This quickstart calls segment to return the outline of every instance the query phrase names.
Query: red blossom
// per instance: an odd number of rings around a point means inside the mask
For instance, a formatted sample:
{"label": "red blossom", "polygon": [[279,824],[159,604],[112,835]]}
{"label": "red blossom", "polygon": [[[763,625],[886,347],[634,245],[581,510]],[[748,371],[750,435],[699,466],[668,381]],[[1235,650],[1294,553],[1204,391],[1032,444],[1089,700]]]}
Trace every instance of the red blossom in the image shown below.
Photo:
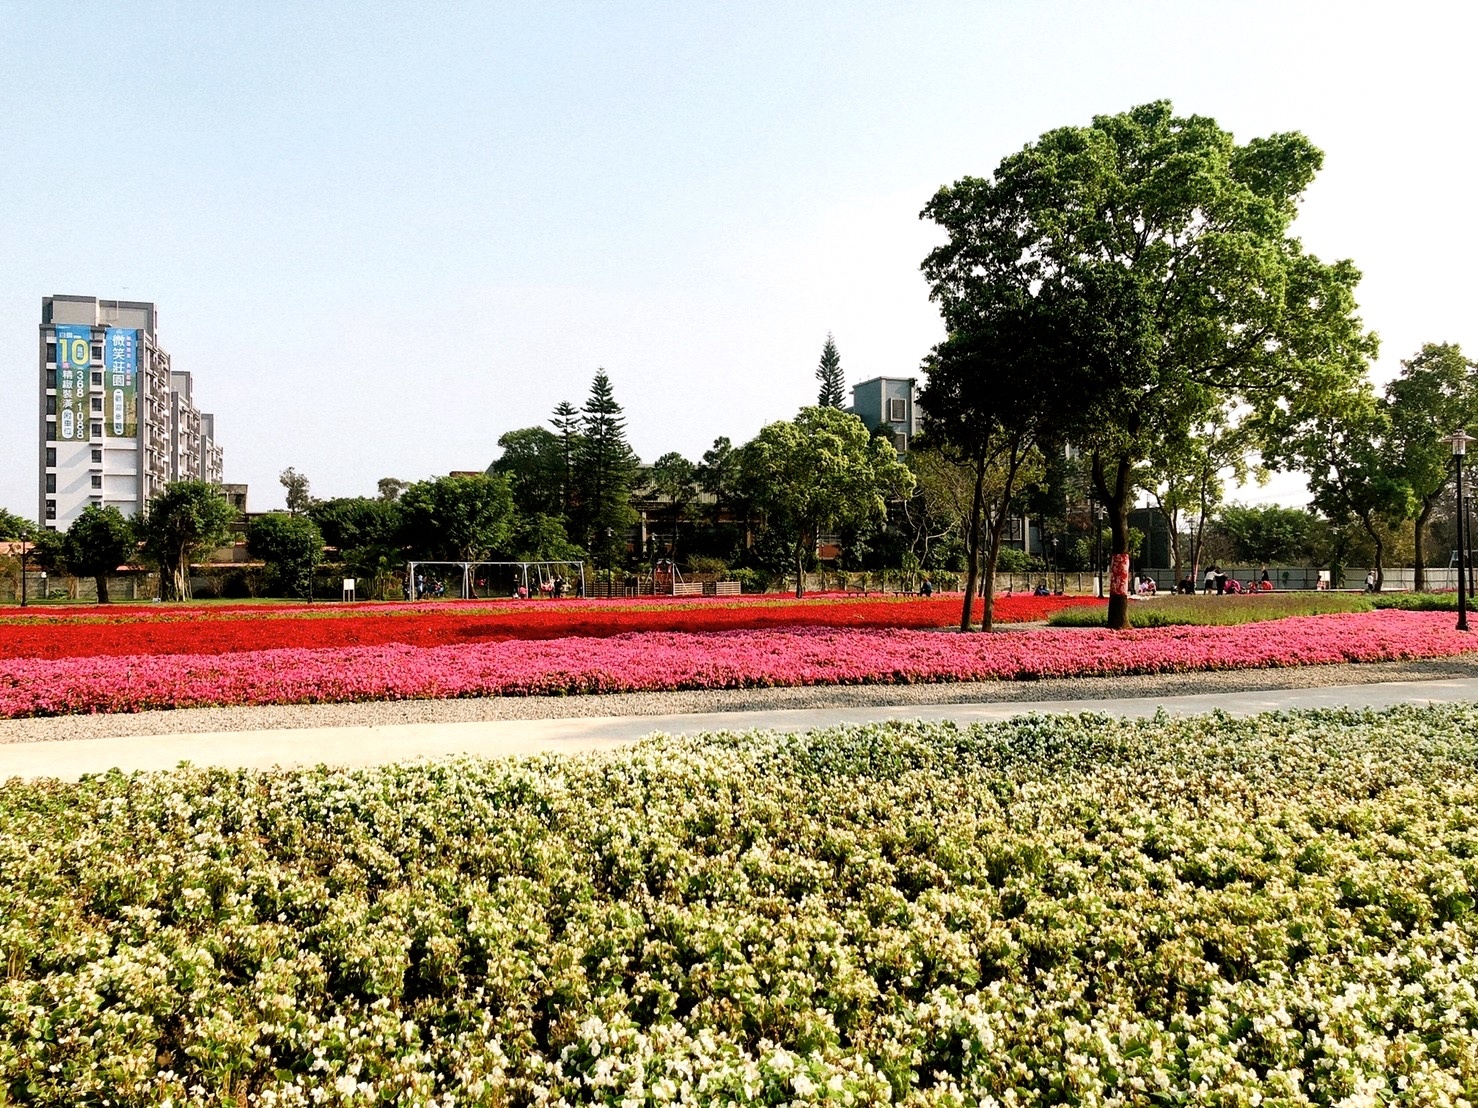
{"label": "red blossom", "polygon": [[[959,621],[959,598],[824,598],[801,601],[762,597],[740,599],[613,601],[599,600],[439,603],[339,607],[334,605],[251,608],[90,608],[22,620],[15,608],[0,625],[0,658],[49,658],[250,652],[287,646],[320,649],[396,644],[429,647],[509,640],[608,636],[645,631],[719,631],[791,626],[932,629]],[[994,618],[1003,623],[1040,620],[1061,607],[1095,603],[1090,597],[999,597]]]}

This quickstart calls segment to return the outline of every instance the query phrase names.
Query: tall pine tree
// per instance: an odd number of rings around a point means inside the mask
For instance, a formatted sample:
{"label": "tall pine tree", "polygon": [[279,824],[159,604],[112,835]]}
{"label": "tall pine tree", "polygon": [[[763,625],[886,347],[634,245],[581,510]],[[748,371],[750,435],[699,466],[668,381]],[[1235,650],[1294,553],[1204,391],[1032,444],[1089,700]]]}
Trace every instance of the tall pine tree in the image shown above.
{"label": "tall pine tree", "polygon": [[560,439],[563,465],[561,484],[563,507],[567,520],[574,509],[575,497],[574,472],[576,445],[579,439],[580,413],[569,401],[561,401],[554,411],[551,423]]}
{"label": "tall pine tree", "polygon": [[581,432],[574,445],[574,481],[578,501],[575,514],[576,533],[601,565],[612,567],[625,560],[627,538],[638,517],[629,500],[639,461],[626,441],[623,411],[615,400],[609,377],[602,368],[593,379],[590,395],[581,413]]}
{"label": "tall pine tree", "polygon": [[817,405],[823,407],[842,408],[844,399],[844,379],[838,351],[832,335],[828,333],[815,377],[821,382]]}

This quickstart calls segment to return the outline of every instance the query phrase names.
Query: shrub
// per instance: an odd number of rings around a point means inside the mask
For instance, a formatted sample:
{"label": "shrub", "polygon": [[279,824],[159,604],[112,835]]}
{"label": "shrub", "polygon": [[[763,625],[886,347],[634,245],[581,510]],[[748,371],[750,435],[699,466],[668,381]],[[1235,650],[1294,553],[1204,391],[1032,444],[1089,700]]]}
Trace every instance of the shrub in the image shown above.
{"label": "shrub", "polygon": [[[1373,606],[1378,609],[1394,609],[1410,611],[1457,611],[1457,593],[1403,593],[1381,593],[1373,594],[1368,598]],[[1470,599],[1470,607],[1474,607]]]}
{"label": "shrub", "polygon": [[7,975],[0,987],[0,1096],[16,1103],[503,1103],[794,1102],[1045,1105],[1063,1103],[1451,1103],[1478,1065],[1473,853],[1478,815],[1478,708],[1115,722],[1099,716],[1034,718],[975,728],[898,723],[798,735],[710,735],[581,757],[266,773],[194,770],[0,786],[1,934]]}
{"label": "shrub", "polygon": [[[1289,617],[1371,611],[1370,597],[1337,593],[1300,592],[1218,596],[1190,596],[1168,595],[1131,603],[1129,610],[1131,626],[1141,628],[1188,625],[1227,626]],[[1049,625],[1063,627],[1103,627],[1106,622],[1106,605],[1071,608],[1054,612],[1047,617]]]}

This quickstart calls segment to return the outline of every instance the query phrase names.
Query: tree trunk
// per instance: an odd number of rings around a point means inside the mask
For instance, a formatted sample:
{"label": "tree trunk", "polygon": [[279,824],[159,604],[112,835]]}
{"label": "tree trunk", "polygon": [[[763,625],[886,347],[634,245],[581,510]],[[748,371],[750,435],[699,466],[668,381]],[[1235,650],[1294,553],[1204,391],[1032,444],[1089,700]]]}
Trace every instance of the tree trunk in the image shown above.
{"label": "tree trunk", "polygon": [[1128,630],[1130,626],[1128,614],[1128,598],[1129,530],[1127,517],[1131,486],[1129,478],[1131,470],[1129,463],[1121,458],[1116,460],[1113,487],[1108,486],[1101,459],[1095,456],[1093,464],[1093,480],[1109,518],[1111,541],[1109,604],[1107,626],[1115,630]]}
{"label": "tree trunk", "polygon": [[[1009,453],[1008,467],[998,508],[993,516],[990,540],[984,571],[982,632],[993,630],[994,581],[999,552],[1004,538],[1004,532],[1009,519],[1015,480],[1025,451],[1013,446]],[[1024,534],[1029,535],[1031,530],[1028,525],[1024,530]]]}
{"label": "tree trunk", "polygon": [[97,603],[102,604],[110,603],[110,599],[108,591],[107,574],[99,574],[95,576],[97,599]]}
{"label": "tree trunk", "polygon": [[166,598],[184,602],[190,598],[189,583],[189,565],[187,556],[182,554],[174,565],[171,575],[171,596]]}
{"label": "tree trunk", "polygon": [[796,539],[795,554],[795,564],[797,576],[795,594],[795,599],[802,599],[804,594],[804,578],[803,574],[805,537],[804,532]]}
{"label": "tree trunk", "polygon": [[1009,509],[1009,499],[1005,507],[997,516],[993,525],[984,568],[983,583],[983,613],[981,630],[987,632],[993,630],[993,616],[994,582],[999,552],[1003,539],[1003,535],[1006,521],[1005,517]]}
{"label": "tree trunk", "polygon": [[980,530],[983,511],[983,495],[985,464],[984,457],[977,457],[973,497],[966,532],[966,551],[967,557],[966,582],[960,628],[962,632],[970,631],[973,621],[973,604],[978,582],[980,537]]}
{"label": "tree trunk", "polygon": [[1435,498],[1428,498],[1423,501],[1423,505],[1414,522],[1414,574],[1413,587],[1416,592],[1426,592],[1426,579],[1424,567],[1424,530],[1434,506]]}

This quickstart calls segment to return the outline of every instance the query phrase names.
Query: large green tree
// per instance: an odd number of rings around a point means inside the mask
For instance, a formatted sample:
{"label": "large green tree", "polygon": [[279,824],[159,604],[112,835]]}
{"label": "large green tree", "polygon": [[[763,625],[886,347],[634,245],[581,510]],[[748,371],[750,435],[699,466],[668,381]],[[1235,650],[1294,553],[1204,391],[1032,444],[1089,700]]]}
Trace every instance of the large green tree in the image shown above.
{"label": "large green tree", "polygon": [[1391,531],[1413,516],[1416,502],[1399,457],[1392,450],[1390,409],[1377,402],[1367,385],[1305,417],[1278,447],[1282,459],[1297,465],[1307,473],[1311,504],[1334,525],[1356,524],[1371,543],[1377,591],[1383,587],[1385,554]]}
{"label": "large green tree", "polygon": [[321,558],[324,545],[323,535],[310,517],[273,512],[252,518],[247,531],[247,547],[252,556],[264,562],[269,579],[269,586],[276,594],[291,596],[311,596],[313,572]]}
{"label": "large green tree", "polygon": [[508,431],[497,440],[502,452],[487,471],[508,477],[517,511],[522,515],[544,514],[558,517],[564,514],[567,477],[562,438],[541,426]]}
{"label": "large green tree", "polygon": [[100,604],[110,603],[107,579],[138,553],[138,543],[131,523],[117,508],[88,505],[67,530],[62,547],[62,558],[70,572],[83,577],[92,576],[96,583],[97,599]]}
{"label": "large green tree", "polygon": [[1230,544],[1234,558],[1246,564],[1286,563],[1300,561],[1309,556],[1317,518],[1304,509],[1282,507],[1277,505],[1257,506],[1230,505],[1221,510],[1216,522],[1218,529]]}
{"label": "large green tree", "polygon": [[1389,424],[1388,449],[1412,495],[1415,587],[1419,591],[1426,588],[1424,539],[1426,528],[1453,476],[1450,445],[1443,439],[1457,429],[1478,426],[1478,365],[1465,357],[1457,343],[1427,343],[1412,359],[1403,360],[1401,373],[1385,389],[1385,406]]}
{"label": "large green tree", "polygon": [[[407,485],[400,480],[386,478],[379,481],[379,497],[336,498],[317,502],[309,509],[309,517],[319,528],[324,544],[336,550],[340,561],[349,574],[366,582],[369,594],[383,599],[391,588],[403,559],[400,543],[400,514],[398,498]],[[393,496],[386,496],[387,481],[394,481]]]}
{"label": "large green tree", "polygon": [[592,381],[591,392],[582,410],[579,438],[574,443],[574,482],[577,499],[573,515],[574,537],[604,564],[612,567],[624,559],[628,536],[638,517],[630,502],[632,488],[638,472],[639,460],[627,442],[622,407],[616,402],[609,376],[601,368]]}
{"label": "large green tree", "polygon": [[1299,201],[1323,159],[1306,137],[1290,132],[1239,144],[1210,118],[1176,116],[1166,101],[1049,132],[1001,162],[990,179],[966,178],[940,190],[922,212],[945,231],[947,238],[922,264],[950,333],[971,331],[1001,305],[1035,301],[1056,325],[1044,329],[1036,380],[1043,404],[1054,405],[1070,440],[1089,456],[1092,483],[1109,516],[1113,565],[1109,626],[1128,628],[1129,517],[1140,466],[1165,444],[1185,439],[1219,407],[1244,404],[1267,424],[1301,406],[1304,397],[1344,387],[1362,374],[1376,342],[1356,318],[1353,291],[1359,274],[1351,262],[1322,263],[1289,234]]}
{"label": "large green tree", "polygon": [[362,547],[393,547],[396,543],[399,520],[399,508],[397,500],[363,497],[342,497],[314,502],[307,515],[317,527],[325,544],[343,554]]}
{"label": "large green tree", "polygon": [[189,563],[225,542],[238,513],[224,497],[218,485],[199,481],[179,481],[170,483],[148,503],[145,514],[134,523],[144,551],[159,566],[161,599],[190,599]]}
{"label": "large green tree", "polygon": [[828,332],[816,373],[820,386],[817,405],[842,409],[845,399],[845,380],[838,351],[833,336]]}
{"label": "large green tree", "polygon": [[29,520],[14,514],[0,507],[0,541],[17,540],[30,537],[37,526]]}
{"label": "large green tree", "polygon": [[398,502],[400,518],[400,540],[411,557],[418,560],[482,561],[503,550],[511,537],[514,520],[513,500],[508,481],[502,474],[441,477],[415,483],[406,489]]}
{"label": "large green tree", "polygon": [[796,597],[803,597],[805,560],[822,533],[882,520],[886,515],[885,494],[911,491],[913,478],[889,442],[871,435],[858,417],[834,408],[819,406],[803,408],[794,420],[771,423],[743,448],[742,465],[743,481],[750,500],[765,515],[768,528],[785,539],[796,575]]}
{"label": "large green tree", "polygon": [[652,491],[668,502],[668,523],[673,541],[673,551],[676,555],[679,528],[687,519],[690,508],[697,495],[697,467],[678,452],[669,452],[659,457],[652,465],[649,477]]}
{"label": "large green tree", "polygon": [[713,525],[717,527],[724,509],[730,506],[740,494],[740,452],[736,450],[728,437],[720,436],[714,440],[712,447],[704,453],[696,469],[695,478],[700,489],[713,497]]}
{"label": "large green tree", "polygon": [[967,563],[960,629],[971,629],[977,586],[983,601],[982,630],[992,630],[995,574],[1006,529],[1022,478],[1040,470],[1041,444],[1053,442],[1061,408],[1042,399],[1037,374],[1054,338],[1054,320],[1045,300],[1003,289],[1003,295],[982,303],[971,317],[957,319],[957,325],[923,362],[926,384],[919,397],[928,433],[967,474],[972,489],[962,528]]}
{"label": "large green tree", "polygon": [[1194,578],[1199,571],[1208,524],[1225,496],[1227,477],[1245,483],[1251,471],[1249,460],[1254,439],[1249,427],[1236,420],[1225,407],[1208,411],[1206,420],[1191,429],[1190,434],[1156,441],[1141,468],[1136,482],[1151,497],[1166,526],[1170,538],[1172,569],[1177,582],[1183,575],[1184,538],[1189,540],[1190,575]]}
{"label": "large green tree", "polygon": [[305,514],[315,501],[311,495],[309,478],[291,466],[280,473],[279,480],[285,491],[285,501],[288,513],[295,516]]}

